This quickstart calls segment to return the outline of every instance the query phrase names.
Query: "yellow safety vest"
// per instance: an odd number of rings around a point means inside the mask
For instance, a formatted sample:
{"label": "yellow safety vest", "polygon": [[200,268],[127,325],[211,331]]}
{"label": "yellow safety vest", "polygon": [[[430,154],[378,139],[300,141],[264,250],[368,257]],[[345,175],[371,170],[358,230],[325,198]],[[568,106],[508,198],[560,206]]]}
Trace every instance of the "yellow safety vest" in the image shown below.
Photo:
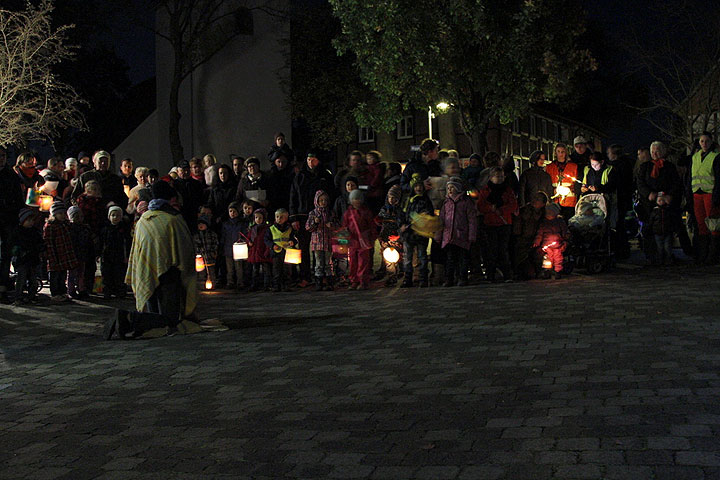
{"label": "yellow safety vest", "polygon": [[[609,177],[609,174],[613,167],[611,166],[607,166],[607,167],[603,172],[601,178],[601,185],[606,185],[608,181]],[[587,185],[587,176],[589,172],[591,167],[587,166],[584,169],[583,184]]]}
{"label": "yellow safety vest", "polygon": [[273,224],[270,228],[272,233],[273,243],[283,249],[289,248],[290,236],[292,232],[292,228],[288,228],[285,232],[281,231]]}
{"label": "yellow safety vest", "polygon": [[704,159],[702,159],[702,151],[697,151],[692,158],[692,166],[691,170],[692,178],[691,184],[693,193],[701,190],[707,193],[711,193],[714,187],[715,181],[713,167],[715,159],[718,155],[718,152],[708,152]]}

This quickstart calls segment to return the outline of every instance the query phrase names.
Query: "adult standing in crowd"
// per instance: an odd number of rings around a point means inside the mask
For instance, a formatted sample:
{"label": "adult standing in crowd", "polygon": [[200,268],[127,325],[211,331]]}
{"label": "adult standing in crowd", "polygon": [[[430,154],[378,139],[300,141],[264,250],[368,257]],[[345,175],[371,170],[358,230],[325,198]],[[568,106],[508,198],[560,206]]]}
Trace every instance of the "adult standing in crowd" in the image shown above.
{"label": "adult standing in crowd", "polygon": [[675,165],[666,160],[667,148],[662,142],[656,141],[651,144],[650,151],[651,160],[640,164],[636,180],[639,199],[638,215],[643,225],[642,235],[643,241],[643,250],[648,261],[653,262],[656,257],[656,246],[649,223],[650,214],[655,206],[659,193],[669,194],[672,198],[671,211],[679,215],[682,189],[682,184]]}
{"label": "adult standing in crowd", "polygon": [[82,151],[78,153],[77,160],[77,172],[76,176],[78,177],[84,173],[92,170],[93,168],[91,157],[86,152]]}
{"label": "adult standing in crowd", "polygon": [[41,176],[36,167],[37,165],[37,160],[35,156],[32,152],[22,152],[17,158],[14,169],[20,180],[23,191],[23,195],[26,195],[29,189],[35,189],[41,186],[45,183],[45,179]]}
{"label": "adult standing in crowd", "polygon": [[151,186],[149,182],[149,169],[146,167],[138,167],[134,173],[137,185],[129,191],[128,198],[128,205],[125,212],[132,215],[136,213],[137,203],[144,201],[144,202],[148,202],[152,200],[152,195]]}
{"label": "adult standing in crowd", "polygon": [[181,212],[183,217],[186,221],[191,232],[195,232],[199,209],[203,202],[204,189],[203,184],[191,177],[189,161],[181,161],[177,169],[178,178],[173,181],[173,186],[177,192],[181,200]]}
{"label": "adult standing in crowd", "polygon": [[607,148],[607,164],[612,167],[615,172],[617,183],[617,205],[618,213],[616,226],[617,236],[616,256],[621,259],[628,258],[630,254],[630,247],[627,235],[627,227],[625,221],[627,212],[632,209],[633,199],[633,193],[635,189],[633,170],[633,162],[631,158],[623,153],[622,145],[614,144]]}
{"label": "adult standing in crowd", "polygon": [[7,293],[9,286],[9,278],[11,258],[11,248],[10,237],[18,222],[18,215],[24,203],[24,199],[20,179],[7,162],[7,151],[0,146],[0,300],[4,303],[8,302]]}
{"label": "adult standing in crowd", "polygon": [[549,199],[553,194],[553,186],[551,177],[544,169],[546,158],[546,154],[538,149],[530,155],[529,161],[531,166],[521,174],[519,181],[519,205],[522,207],[531,201],[538,192],[543,192]]}
{"label": "adult standing in crowd", "polygon": [[705,132],[700,137],[700,150],[693,155],[691,169],[691,185],[695,217],[697,223],[698,239],[697,243],[698,249],[698,262],[706,264],[713,264],[717,262],[720,251],[720,232],[711,232],[706,223],[706,218],[714,218],[720,216],[720,160],[717,159],[718,155],[717,146],[711,134]]}
{"label": "adult standing in crowd", "polygon": [[124,210],[127,206],[128,198],[124,191],[123,184],[121,178],[109,170],[111,157],[108,152],[101,150],[93,155],[94,170],[87,171],[80,176],[73,191],[72,196],[73,201],[84,192],[85,186],[88,182],[94,180],[101,186],[102,204],[104,206],[111,202],[120,207]]}
{"label": "adult standing in crowd", "polygon": [[566,221],[570,219],[575,213],[575,208],[580,191],[580,185],[578,181],[579,171],[578,164],[570,162],[566,144],[558,143],[554,149],[555,159],[551,164],[546,167],[546,171],[550,176],[552,181],[553,191],[551,195],[551,201],[559,204],[561,208],[561,214]]}
{"label": "adult standing in crowd", "polygon": [[588,143],[584,136],[576,136],[573,142],[574,145],[574,149],[570,156],[570,161],[578,165],[578,172],[582,172],[584,168],[589,166],[590,162],[590,155],[592,152],[588,147]]}
{"label": "adult standing in crowd", "polygon": [[403,191],[408,194],[411,191],[410,182],[415,173],[420,174],[420,179],[424,182],[426,190],[430,188],[430,183],[428,179],[430,175],[430,169],[428,165],[431,162],[437,162],[439,154],[439,143],[433,139],[427,138],[422,141],[418,155],[415,155],[406,166],[401,177],[400,184]]}
{"label": "adult standing in crowd", "polygon": [[152,189],[153,197],[148,210],[137,222],[125,281],[130,284],[135,294],[136,312],[118,310],[106,324],[104,334],[106,339],[111,339],[116,332],[122,339],[129,335],[136,337],[151,329],[177,326],[183,318],[193,316],[198,298],[194,265],[194,248],[192,236],[180,213],[172,206],[177,197],[177,192],[166,182],[162,181],[154,184]]}
{"label": "adult standing in crowd", "polygon": [[204,188],[207,186],[206,181],[205,171],[202,159],[193,156],[189,162],[191,177],[198,181],[202,184]]}
{"label": "adult standing in crowd", "polygon": [[309,250],[310,240],[310,234],[305,227],[308,213],[315,208],[314,201],[316,192],[322,190],[326,192],[332,202],[335,197],[335,192],[333,178],[331,172],[322,166],[318,157],[314,153],[309,153],[304,168],[295,176],[290,195],[290,207],[289,212],[292,225],[296,232],[302,253],[302,262],[300,266],[300,281],[306,284],[310,279],[310,254]]}
{"label": "adult standing in crowd", "polygon": [[133,160],[129,158],[126,158],[121,161],[120,169],[121,175],[120,175],[122,182],[124,188],[128,187],[126,190],[128,191],[137,186],[137,180],[134,174],[134,165]]}
{"label": "adult standing in crowd", "polygon": [[338,171],[334,179],[335,190],[339,192],[343,190],[347,176],[351,176],[355,178],[360,182],[359,185],[367,185],[366,177],[367,175],[367,167],[365,163],[363,153],[358,150],[354,150],[347,156],[344,168]]}
{"label": "adult standing in crowd", "polygon": [[277,151],[283,153],[288,160],[290,167],[294,163],[295,159],[295,155],[292,148],[290,146],[286,141],[285,133],[279,132],[274,135],[274,141],[268,154],[268,158],[272,157]]}
{"label": "adult standing in crowd", "polygon": [[211,210],[215,224],[219,224],[228,219],[228,207],[235,198],[237,193],[237,181],[232,171],[231,167],[225,164],[221,164],[218,168],[218,184],[210,190],[206,206]]}
{"label": "adult standing in crowd", "polygon": [[45,181],[44,187],[45,185],[44,191],[54,197],[61,198],[63,193],[69,184],[65,177],[65,164],[59,157],[53,157],[48,160],[47,167],[39,173]]}
{"label": "adult standing in crowd", "polygon": [[270,201],[273,209],[282,208],[289,209],[290,192],[296,174],[290,164],[290,160],[283,151],[277,150],[272,153],[270,157],[271,165],[269,176],[270,190]]}
{"label": "adult standing in crowd", "polygon": [[236,200],[240,202],[251,200],[264,207],[269,205],[268,195],[270,186],[269,177],[261,170],[259,158],[254,157],[249,157],[245,162],[245,171],[240,179],[238,183],[236,195]]}
{"label": "adult standing in crowd", "polygon": [[240,179],[244,171],[245,158],[241,156],[237,155],[233,155],[231,161],[232,159],[232,169],[235,179],[238,180]]}

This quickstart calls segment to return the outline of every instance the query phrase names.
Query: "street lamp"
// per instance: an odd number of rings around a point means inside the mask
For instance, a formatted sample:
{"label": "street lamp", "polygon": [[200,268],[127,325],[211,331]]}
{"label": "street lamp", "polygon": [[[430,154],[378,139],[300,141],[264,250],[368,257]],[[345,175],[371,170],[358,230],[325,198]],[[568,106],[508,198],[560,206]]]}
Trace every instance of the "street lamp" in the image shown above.
{"label": "street lamp", "polygon": [[[432,106],[428,106],[428,138],[433,138],[432,125],[432,121],[435,117]],[[436,104],[436,110],[441,114],[447,113],[451,106],[449,103],[443,101]]]}

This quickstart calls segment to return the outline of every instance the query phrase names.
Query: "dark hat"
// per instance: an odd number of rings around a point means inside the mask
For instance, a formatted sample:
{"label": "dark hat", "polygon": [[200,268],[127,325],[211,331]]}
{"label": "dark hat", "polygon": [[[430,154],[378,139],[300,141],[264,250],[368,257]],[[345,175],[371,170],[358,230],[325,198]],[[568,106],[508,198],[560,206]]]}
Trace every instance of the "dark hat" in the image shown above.
{"label": "dark hat", "polygon": [[228,209],[234,209],[239,212],[241,212],[241,203],[236,201],[232,201],[228,206]]}
{"label": "dark hat", "polygon": [[398,185],[394,185],[388,190],[387,197],[390,198],[395,198],[400,199],[402,195],[402,191],[400,186]]}
{"label": "dark hat", "polygon": [[254,157],[248,157],[244,162],[245,167],[247,168],[249,165],[254,163],[255,164],[260,165],[260,161],[258,158]]}
{"label": "dark hat", "polygon": [[209,227],[211,223],[211,221],[209,217],[205,215],[200,215],[199,217],[198,215],[197,223],[202,223]]}
{"label": "dark hat", "polygon": [[358,187],[360,185],[358,177],[352,175],[348,175],[347,177],[346,175],[344,182],[351,181],[355,183]]}
{"label": "dark hat", "polygon": [[161,180],[156,182],[152,186],[152,194],[154,199],[158,199],[169,200],[177,196],[177,191],[166,181]]}
{"label": "dark hat", "polygon": [[36,210],[35,210],[31,208],[24,208],[20,210],[19,215],[19,224],[23,224],[27,219],[36,214]]}
{"label": "dark hat", "polygon": [[254,210],[253,214],[261,214],[266,220],[268,217],[268,213],[266,209],[264,208],[259,208],[255,210]]}
{"label": "dark hat", "polygon": [[446,187],[450,186],[451,185],[455,187],[456,191],[460,192],[464,191],[462,178],[458,177],[451,177],[447,182]]}
{"label": "dark hat", "polygon": [[288,155],[281,149],[277,148],[274,148],[271,152],[269,156],[270,161],[273,162],[277,159],[281,157],[288,159]]}
{"label": "dark hat", "polygon": [[177,166],[179,168],[189,168],[190,166],[189,162],[186,160],[181,160]]}
{"label": "dark hat", "polygon": [[58,213],[65,213],[67,212],[67,208],[66,203],[60,200],[58,200],[53,202],[50,208],[50,215],[54,215]]}
{"label": "dark hat", "polygon": [[83,151],[82,151],[78,153],[77,158],[78,162],[81,158],[86,158],[84,157],[90,158],[90,155]]}

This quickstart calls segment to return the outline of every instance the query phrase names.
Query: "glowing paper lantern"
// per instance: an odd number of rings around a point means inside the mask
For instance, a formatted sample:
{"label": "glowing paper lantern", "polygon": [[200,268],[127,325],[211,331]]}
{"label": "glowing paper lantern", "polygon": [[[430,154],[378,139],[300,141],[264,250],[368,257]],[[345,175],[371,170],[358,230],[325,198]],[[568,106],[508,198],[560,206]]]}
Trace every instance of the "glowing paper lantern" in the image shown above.
{"label": "glowing paper lantern", "polygon": [[205,283],[205,288],[206,290],[210,290],[213,288],[213,284],[210,278],[208,277]]}
{"label": "glowing paper lantern", "polygon": [[40,211],[47,212],[49,212],[53,202],[53,197],[49,195],[39,195],[37,198],[37,202],[40,208]]}
{"label": "glowing paper lantern", "polygon": [[392,263],[396,263],[398,262],[400,258],[400,254],[399,253],[395,248],[392,247],[388,247],[384,249],[383,253],[383,257],[387,262]]}
{"label": "glowing paper lantern", "polygon": [[233,244],[233,260],[243,260],[248,259],[248,245],[244,242],[237,242]]}
{"label": "glowing paper lantern", "polygon": [[548,257],[547,255],[544,255],[542,263],[542,268],[545,269],[551,269],[553,266],[551,261]]}
{"label": "glowing paper lantern", "polygon": [[287,248],[286,251],[284,262],[290,264],[301,264],[302,259],[301,254],[301,250],[299,249]]}
{"label": "glowing paper lantern", "polygon": [[200,255],[196,255],[195,262],[195,268],[196,272],[202,272],[205,268],[205,264],[202,256]]}
{"label": "glowing paper lantern", "polygon": [[571,192],[570,188],[564,185],[559,185],[557,188],[557,194],[564,197],[564,196],[568,196]]}

